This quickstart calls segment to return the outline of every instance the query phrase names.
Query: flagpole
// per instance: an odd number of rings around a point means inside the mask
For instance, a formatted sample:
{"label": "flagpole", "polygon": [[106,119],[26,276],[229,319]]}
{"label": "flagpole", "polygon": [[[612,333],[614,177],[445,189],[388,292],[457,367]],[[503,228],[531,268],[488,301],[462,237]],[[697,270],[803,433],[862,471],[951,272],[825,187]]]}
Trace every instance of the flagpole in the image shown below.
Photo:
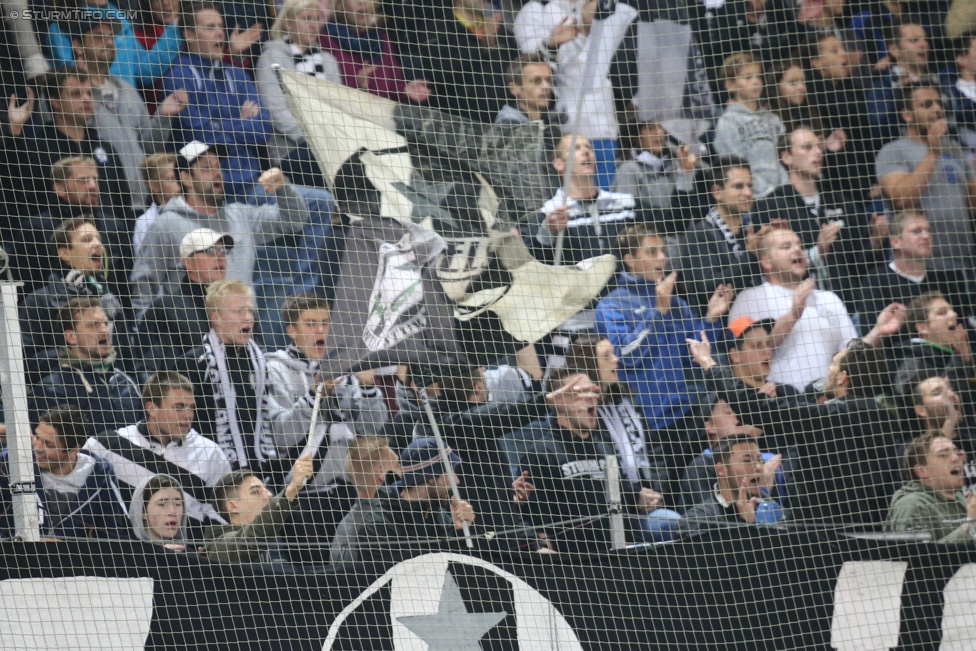
{"label": "flagpole", "polygon": [[[571,138],[567,152],[566,168],[564,173],[563,186],[564,199],[568,204],[571,177],[574,164],[576,142],[579,135],[583,105],[585,97],[594,84],[596,61],[596,49],[599,43],[603,28],[603,19],[593,21],[588,37],[586,56],[579,92],[577,96],[573,123],[570,130]],[[552,266],[561,266],[564,245],[565,229],[557,234]]]}
{"label": "flagpole", "polygon": [[[439,454],[447,473],[452,494],[459,503],[461,500],[457,480],[453,467],[447,455],[447,449],[427,395],[426,388],[418,387],[417,393],[429,423],[438,447]],[[474,547],[469,525],[467,521],[462,520],[462,525],[466,546],[470,549]]]}

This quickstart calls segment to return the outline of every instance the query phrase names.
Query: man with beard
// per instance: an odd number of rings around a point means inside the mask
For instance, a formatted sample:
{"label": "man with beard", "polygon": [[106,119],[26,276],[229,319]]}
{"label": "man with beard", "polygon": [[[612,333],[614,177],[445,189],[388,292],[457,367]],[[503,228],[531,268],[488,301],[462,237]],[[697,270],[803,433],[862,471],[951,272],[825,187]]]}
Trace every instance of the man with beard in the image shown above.
{"label": "man with beard", "polygon": [[816,275],[818,288],[831,290],[842,296],[849,305],[853,305],[850,286],[860,274],[864,256],[868,255],[864,245],[869,239],[862,216],[853,201],[846,194],[827,191],[820,183],[824,165],[824,144],[820,135],[810,126],[801,125],[795,127],[781,138],[779,145],[780,160],[788,172],[788,182],[757,203],[753,220],[761,224],[770,223],[789,227],[800,237],[810,266]]}
{"label": "man with beard", "polygon": [[757,523],[757,509],[762,501],[768,498],[769,477],[764,468],[763,456],[755,439],[745,434],[736,434],[718,441],[712,452],[716,482],[709,498],[687,511],[679,524],[679,530],[687,535],[705,531],[710,528],[746,524],[752,525]]}
{"label": "man with beard", "polygon": [[57,314],[63,329],[65,345],[59,354],[57,368],[33,388],[32,414],[58,404],[69,403],[79,406],[90,420],[92,434],[123,427],[137,421],[142,412],[140,389],[135,379],[120,370],[115,347],[113,343],[111,323],[98,298],[94,296],[82,296],[71,299]]}
{"label": "man with beard", "polygon": [[270,243],[280,235],[299,232],[310,217],[307,203],[276,167],[265,171],[258,180],[266,193],[277,197],[277,203],[255,206],[238,202],[229,203],[225,201],[221,162],[213,146],[197,141],[192,141],[179,150],[176,168],[183,190],[183,195],[170,200],[147,230],[132,272],[133,304],[136,309],[146,309],[155,298],[165,292],[174,293],[180,281],[180,244],[188,233],[202,227],[228,235],[234,243],[233,250],[227,252],[227,278],[251,283],[258,248]]}
{"label": "man with beard", "polygon": [[886,144],[877,155],[877,176],[886,199],[895,210],[924,209],[930,224],[934,249],[930,262],[933,269],[953,269],[964,271],[972,268],[975,242],[971,215],[976,195],[976,174],[968,157],[956,140],[948,136],[948,127],[939,89],[929,85],[906,86],[901,93],[901,116],[906,124],[905,136]]}

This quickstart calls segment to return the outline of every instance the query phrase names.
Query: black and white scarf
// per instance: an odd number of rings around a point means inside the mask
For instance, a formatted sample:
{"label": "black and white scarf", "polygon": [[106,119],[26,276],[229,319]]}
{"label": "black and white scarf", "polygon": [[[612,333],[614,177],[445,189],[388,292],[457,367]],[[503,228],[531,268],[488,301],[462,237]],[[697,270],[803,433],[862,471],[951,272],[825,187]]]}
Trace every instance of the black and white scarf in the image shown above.
{"label": "black and white scarf", "polygon": [[279,458],[267,418],[269,408],[266,389],[267,375],[266,359],[263,350],[251,339],[246,346],[253,371],[252,380],[257,407],[252,441],[246,441],[237,416],[236,391],[229,373],[225,346],[212,329],[204,338],[205,359],[207,366],[206,375],[214,390],[213,400],[215,404],[214,425],[215,429],[214,440],[222,448],[234,469],[249,467],[253,461],[262,467]]}
{"label": "black and white scarf", "polygon": [[735,235],[723,218],[715,208],[712,208],[704,219],[720,230],[733,253],[737,256],[744,250]]}
{"label": "black and white scarf", "polygon": [[284,42],[288,47],[295,64],[295,70],[300,73],[313,76],[321,80],[327,80],[324,64],[324,54],[321,49],[314,47],[304,51],[298,46],[292,43],[289,37],[285,37]]}
{"label": "black and white scarf", "polygon": [[608,401],[598,407],[598,412],[608,433],[612,439],[619,460],[622,474],[631,482],[640,482],[648,477],[649,465],[643,422],[630,399],[625,397],[615,401]]}

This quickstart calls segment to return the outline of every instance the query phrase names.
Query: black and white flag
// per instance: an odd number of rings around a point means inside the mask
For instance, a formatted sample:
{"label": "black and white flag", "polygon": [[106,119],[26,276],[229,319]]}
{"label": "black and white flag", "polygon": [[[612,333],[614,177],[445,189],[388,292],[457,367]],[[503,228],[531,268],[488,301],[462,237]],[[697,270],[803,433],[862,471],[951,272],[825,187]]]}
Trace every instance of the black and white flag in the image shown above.
{"label": "black and white flag", "polygon": [[[615,272],[613,256],[594,257],[575,266],[551,267],[536,261],[510,227],[539,185],[536,161],[545,151],[539,138],[487,135],[483,128],[429,109],[420,110],[311,77],[283,72],[282,77],[293,113],[297,116],[334,192],[339,211],[351,222],[345,235],[346,248],[336,288],[326,373],[338,373],[447,355],[466,358],[470,363],[486,364],[546,335],[592,301]],[[524,171],[528,191],[514,180]]]}

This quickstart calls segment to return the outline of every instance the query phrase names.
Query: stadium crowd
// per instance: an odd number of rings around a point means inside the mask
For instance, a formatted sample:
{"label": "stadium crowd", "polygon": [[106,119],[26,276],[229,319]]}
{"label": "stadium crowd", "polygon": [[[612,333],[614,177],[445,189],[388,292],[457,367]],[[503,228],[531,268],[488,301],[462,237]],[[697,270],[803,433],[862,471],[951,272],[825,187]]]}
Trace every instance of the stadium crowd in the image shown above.
{"label": "stadium crowd", "polygon": [[[393,2],[366,0],[286,0],[278,5],[238,0],[92,0],[33,25],[50,67],[43,75],[22,63],[11,29],[4,32],[0,235],[12,278],[22,284],[20,311],[42,535],[46,538],[93,537],[150,541],[163,550],[234,562],[351,563],[396,553],[405,546],[479,546],[547,553],[590,553],[610,549],[619,511],[628,543],[660,543],[730,525],[922,533],[952,544],[976,540],[976,363],[968,340],[975,321],[976,24],[946,24],[972,1],[712,0],[682,4],[569,0]],[[558,331],[487,369],[458,360],[373,369],[332,378],[322,372],[347,229],[274,66],[499,128],[541,121],[551,148],[552,197],[516,226],[529,252],[542,263],[568,266],[605,253],[616,255],[619,271],[589,308],[587,327]],[[689,28],[690,44],[659,59],[681,72],[682,119],[646,120],[637,22],[654,20]],[[0,453],[0,537],[15,536],[7,451]]]}

